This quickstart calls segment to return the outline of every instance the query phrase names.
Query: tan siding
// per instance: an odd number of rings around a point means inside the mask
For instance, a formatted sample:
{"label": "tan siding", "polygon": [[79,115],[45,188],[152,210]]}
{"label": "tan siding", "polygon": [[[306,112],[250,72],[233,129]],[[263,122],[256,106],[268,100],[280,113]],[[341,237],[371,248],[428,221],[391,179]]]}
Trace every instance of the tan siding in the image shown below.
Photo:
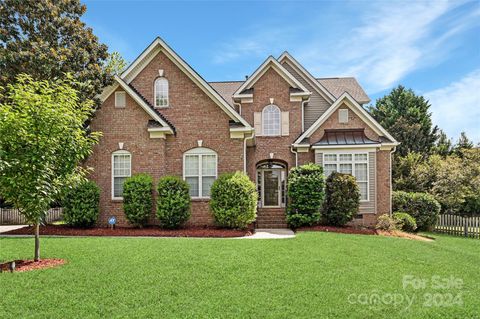
{"label": "tan siding", "polygon": [[287,63],[284,63],[283,66],[300,82],[312,93],[310,100],[307,104],[304,109],[304,130],[307,130],[324,112],[328,109],[330,105],[311,85]]}
{"label": "tan siding", "polygon": [[375,202],[376,196],[375,181],[376,173],[375,175],[376,167],[376,152],[369,152],[369,201],[367,202],[361,202],[360,205],[359,213],[363,214],[364,213],[375,213]]}
{"label": "tan siding", "polygon": [[315,153],[315,163],[321,166],[323,166],[323,153]]}

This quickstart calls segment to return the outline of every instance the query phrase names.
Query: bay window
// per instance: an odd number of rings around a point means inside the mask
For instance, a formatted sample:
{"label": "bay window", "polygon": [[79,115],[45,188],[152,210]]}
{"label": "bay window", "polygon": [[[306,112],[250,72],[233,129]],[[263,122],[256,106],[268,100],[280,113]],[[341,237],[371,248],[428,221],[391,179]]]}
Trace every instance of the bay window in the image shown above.
{"label": "bay window", "polygon": [[327,177],[334,171],[341,173],[353,175],[356,179],[360,190],[360,200],[365,201],[369,201],[368,184],[368,169],[369,171],[368,162],[368,153],[323,153],[323,163],[324,173]]}

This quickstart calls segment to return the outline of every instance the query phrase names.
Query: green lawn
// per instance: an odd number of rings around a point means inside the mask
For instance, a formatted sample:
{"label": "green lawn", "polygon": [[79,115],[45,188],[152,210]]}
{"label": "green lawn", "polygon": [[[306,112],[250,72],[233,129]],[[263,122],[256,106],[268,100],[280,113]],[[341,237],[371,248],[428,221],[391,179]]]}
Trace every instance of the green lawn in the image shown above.
{"label": "green lawn", "polygon": [[[281,240],[193,239],[127,238],[42,238],[42,256],[68,259],[68,264],[59,268],[23,273],[0,273],[0,318],[69,318],[127,317],[140,318],[300,318],[381,318],[472,318],[480,314],[480,244],[478,240],[441,236],[434,242],[424,242],[384,237],[311,232],[298,234],[297,238]],[[0,238],[0,260],[30,258],[33,250],[33,238]],[[432,288],[432,276],[463,280],[462,287]],[[405,291],[402,285],[403,275],[411,275],[420,280],[427,280],[426,288],[414,290],[410,285]],[[383,302],[365,304],[365,297],[382,296]],[[400,300],[406,295],[414,299],[410,307]],[[429,303],[432,292],[437,303],[444,301],[443,306]],[[391,298],[396,298],[399,304],[394,305]]]}

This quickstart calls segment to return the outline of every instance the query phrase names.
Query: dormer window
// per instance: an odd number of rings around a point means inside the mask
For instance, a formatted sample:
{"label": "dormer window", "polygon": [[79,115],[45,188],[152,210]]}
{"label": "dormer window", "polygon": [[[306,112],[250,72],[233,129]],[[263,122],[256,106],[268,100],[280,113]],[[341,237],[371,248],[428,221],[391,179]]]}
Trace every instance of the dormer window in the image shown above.
{"label": "dormer window", "polygon": [[168,95],[169,86],[168,81],[165,77],[160,77],[155,80],[154,87],[155,107],[168,107],[169,104]]}

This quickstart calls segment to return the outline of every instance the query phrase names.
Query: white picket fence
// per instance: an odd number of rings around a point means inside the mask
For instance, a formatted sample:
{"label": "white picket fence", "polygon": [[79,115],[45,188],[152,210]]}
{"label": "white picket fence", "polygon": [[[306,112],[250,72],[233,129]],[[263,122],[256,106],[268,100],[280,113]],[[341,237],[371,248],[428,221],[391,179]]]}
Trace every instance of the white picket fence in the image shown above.
{"label": "white picket fence", "polygon": [[[10,209],[0,208],[0,225],[16,225],[27,224],[26,220],[25,220],[24,216],[19,213],[18,209]],[[61,220],[63,218],[62,213],[62,208],[51,208],[48,212],[45,218],[44,223],[51,223],[55,221]]]}
{"label": "white picket fence", "polygon": [[434,229],[435,232],[443,233],[458,236],[460,236],[480,239],[480,216],[470,217],[463,217],[455,215],[440,215]]}

